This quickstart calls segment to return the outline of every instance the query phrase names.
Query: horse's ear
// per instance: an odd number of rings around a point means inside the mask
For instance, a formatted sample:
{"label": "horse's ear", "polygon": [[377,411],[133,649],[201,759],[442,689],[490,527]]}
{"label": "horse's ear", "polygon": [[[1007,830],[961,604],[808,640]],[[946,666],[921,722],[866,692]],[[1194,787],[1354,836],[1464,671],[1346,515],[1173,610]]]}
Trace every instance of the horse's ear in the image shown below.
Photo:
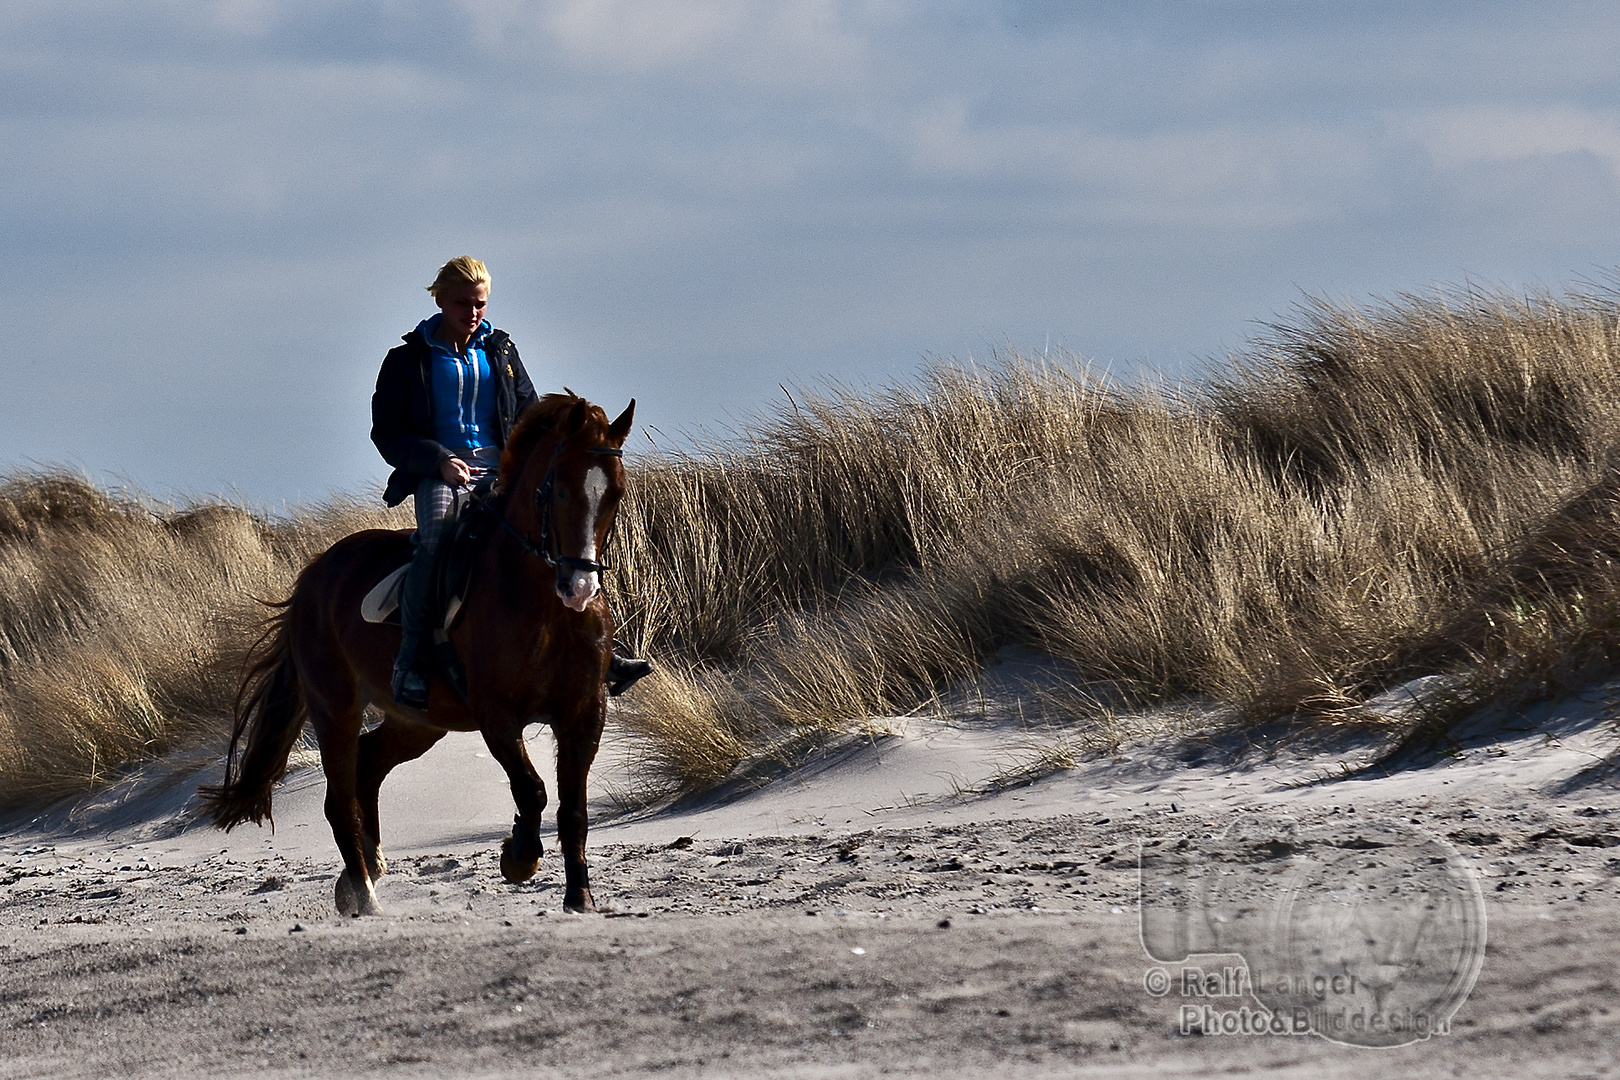
{"label": "horse's ear", "polygon": [[566,420],[565,429],[567,435],[576,435],[583,425],[587,414],[588,402],[582,398],[577,398],[570,411]]}
{"label": "horse's ear", "polygon": [[627,407],[618,418],[613,421],[609,430],[609,438],[615,446],[621,446],[631,431],[635,407],[635,399],[632,398]]}

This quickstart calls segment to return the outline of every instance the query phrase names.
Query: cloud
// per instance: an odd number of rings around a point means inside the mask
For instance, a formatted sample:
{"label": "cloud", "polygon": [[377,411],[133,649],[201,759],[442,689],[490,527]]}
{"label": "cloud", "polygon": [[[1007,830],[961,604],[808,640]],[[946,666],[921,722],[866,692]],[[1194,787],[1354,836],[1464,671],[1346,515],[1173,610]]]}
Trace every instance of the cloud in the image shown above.
{"label": "cloud", "polygon": [[548,10],[544,25],[576,62],[608,65],[632,71],[678,68],[709,60],[746,37],[760,15],[754,5],[733,0],[569,0]]}
{"label": "cloud", "polygon": [[1620,177],[1620,112],[1562,105],[1538,108],[1457,108],[1419,111],[1394,118],[1393,129],[1402,136],[1421,145],[1441,169],[1457,169],[1491,162],[1512,162],[1574,154],[1586,154],[1603,162],[1610,172]]}
{"label": "cloud", "polygon": [[858,24],[836,0],[649,0],[566,0],[544,5],[515,1],[466,0],[466,12],[476,21],[478,41],[489,50],[510,58],[536,46],[548,47],[576,68],[592,72],[673,77],[695,83],[741,83],[759,86],[826,86],[857,75],[865,61],[866,43]]}
{"label": "cloud", "polygon": [[452,110],[472,98],[467,89],[432,72],[392,63],[337,63],[265,60],[227,65],[135,60],[97,73],[93,89],[53,115],[46,105],[49,87],[36,105],[0,114],[0,133],[10,150],[0,161],[0,227],[15,245],[29,235],[54,248],[81,239],[131,246],[205,248],[221,259],[246,238],[241,230],[269,229],[278,241],[315,235],[342,240],[331,232],[334,214],[360,222],[397,211],[416,197],[465,185],[465,163],[448,170],[435,162],[436,139],[415,140],[414,120]]}
{"label": "cloud", "polygon": [[212,5],[211,22],[213,26],[228,34],[250,37],[263,35],[275,25],[287,5],[276,0],[218,0]]}
{"label": "cloud", "polygon": [[1079,208],[1084,217],[1096,221],[1255,228],[1286,226],[1341,212],[1348,187],[1377,170],[1377,151],[1355,132],[1281,118],[1268,123],[1244,123],[1223,117],[1203,125],[1133,133],[1108,131],[1084,124],[973,123],[966,101],[947,97],[920,113],[909,132],[909,158],[919,172],[946,177],[1007,181],[1064,193],[1059,202]]}

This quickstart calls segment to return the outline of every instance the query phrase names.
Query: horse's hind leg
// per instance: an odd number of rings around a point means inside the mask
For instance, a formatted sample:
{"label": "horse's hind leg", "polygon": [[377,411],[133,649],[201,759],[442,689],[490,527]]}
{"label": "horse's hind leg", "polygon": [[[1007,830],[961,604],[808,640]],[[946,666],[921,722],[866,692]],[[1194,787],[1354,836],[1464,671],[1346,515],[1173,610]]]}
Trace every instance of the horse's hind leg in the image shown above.
{"label": "horse's hind leg", "polygon": [[320,746],[327,785],[325,812],[344,863],[335,887],[335,902],[340,915],[377,915],[381,913],[364,856],[368,846],[360,803],[357,797],[357,769],[360,710],[352,705],[340,710],[331,710],[313,699],[309,704],[310,715]]}
{"label": "horse's hind leg", "polygon": [[537,871],[543,848],[539,833],[540,821],[547,799],[544,785],[533,766],[523,742],[521,725],[511,724],[496,726],[486,725],[483,731],[486,746],[507,773],[517,811],[512,835],[503,843],[500,866],[503,877],[510,883],[516,884],[530,879]]}
{"label": "horse's hind leg", "polygon": [[364,841],[363,854],[370,877],[373,881],[386,874],[386,861],[381,851],[378,806],[380,786],[390,771],[398,765],[419,757],[439,741],[446,732],[388,714],[380,725],[358,737],[357,792]]}

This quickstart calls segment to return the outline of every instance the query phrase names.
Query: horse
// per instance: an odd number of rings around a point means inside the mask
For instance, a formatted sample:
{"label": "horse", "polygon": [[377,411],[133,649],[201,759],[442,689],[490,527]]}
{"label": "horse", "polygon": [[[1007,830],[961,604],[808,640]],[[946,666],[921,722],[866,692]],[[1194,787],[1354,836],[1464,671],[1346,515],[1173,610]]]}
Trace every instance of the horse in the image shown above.
{"label": "horse", "polygon": [[[508,777],[517,813],[500,855],[504,880],[517,884],[535,876],[543,850],[538,828],[548,797],[524,747],[522,732],[530,722],[548,722],[555,735],[558,791],[557,831],[565,868],[564,910],[594,912],[584,850],[587,834],[586,781],[607,715],[604,679],[611,656],[613,617],[601,593],[602,557],[626,483],[621,450],[631,428],[635,401],[610,423],[602,409],[571,393],[547,395],[524,411],[507,442],[496,475],[504,506],[475,558],[473,578],[450,637],[465,665],[465,701],[440,679],[433,680],[425,709],[396,705],[390,691],[393,658],[400,642],[398,626],[367,622],[361,616],[362,598],[404,555],[410,531],[368,530],[344,537],[312,561],[299,575],[289,598],[274,603],[263,635],[244,660],[224,781],[200,790],[206,812],[220,828],[271,820],[272,789],[287,771],[288,758],[307,721],[317,739],[327,783],[325,813],[344,863],[333,896],[343,915],[381,915],[374,884],[386,871],[378,819],[378,790],[392,768],[423,755],[449,731],[479,732]],[[362,714],[368,704],[383,711],[381,724],[362,734]]]}

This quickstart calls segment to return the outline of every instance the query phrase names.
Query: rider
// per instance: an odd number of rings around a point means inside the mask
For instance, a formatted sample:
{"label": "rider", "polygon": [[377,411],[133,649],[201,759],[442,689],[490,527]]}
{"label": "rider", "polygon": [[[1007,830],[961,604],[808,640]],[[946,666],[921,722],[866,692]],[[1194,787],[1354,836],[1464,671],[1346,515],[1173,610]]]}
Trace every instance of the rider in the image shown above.
{"label": "rider", "polygon": [[[372,401],[372,440],[393,470],[383,496],[388,506],[398,505],[408,493],[414,495],[416,522],[413,557],[400,596],[402,642],[393,668],[392,689],[395,702],[420,708],[426,705],[429,683],[419,664],[419,642],[427,618],[435,553],[454,525],[460,488],[474,488],[493,479],[504,444],[519,416],[538,398],[511,339],[484,319],[491,277],[482,261],[462,255],[443,264],[429,290],[441,312],[419,323],[384,359]],[[617,694],[652,670],[647,661],[621,655],[617,641],[608,676],[610,690]]]}

